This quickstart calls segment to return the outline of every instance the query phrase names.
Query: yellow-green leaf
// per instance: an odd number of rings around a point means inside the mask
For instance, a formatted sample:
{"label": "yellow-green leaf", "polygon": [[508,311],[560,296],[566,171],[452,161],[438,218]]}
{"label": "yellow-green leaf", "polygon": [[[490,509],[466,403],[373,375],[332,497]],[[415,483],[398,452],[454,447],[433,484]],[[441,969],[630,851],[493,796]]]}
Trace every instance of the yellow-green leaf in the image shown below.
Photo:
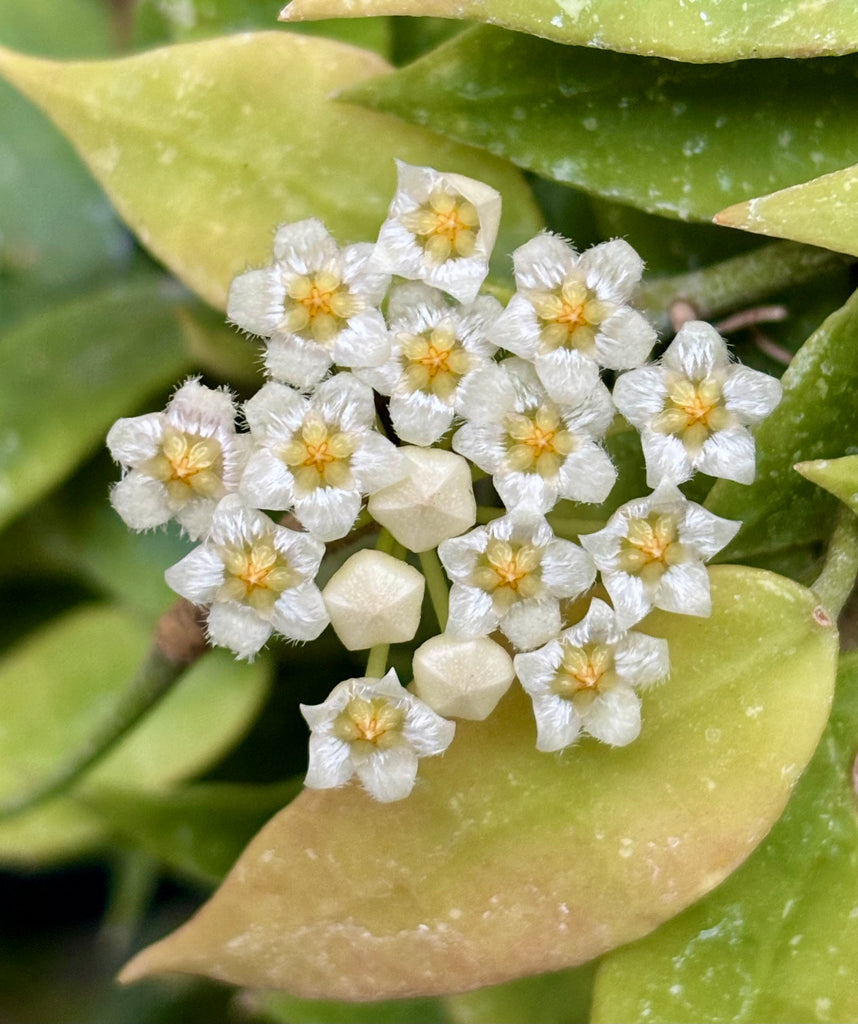
{"label": "yellow-green leaf", "polygon": [[794,468],[804,477],[833,494],[850,507],[858,515],[858,455],[849,455],[838,459],[828,459],[809,461],[798,463]]}
{"label": "yellow-green leaf", "polygon": [[815,245],[856,256],[858,252],[858,164],[789,187],[730,206],[717,214],[714,219],[719,224],[773,237],[784,238]]}
{"label": "yellow-green leaf", "polygon": [[455,742],[443,757],[425,761],[414,794],[397,804],[374,803],[359,787],[303,793],[254,839],[218,893],[186,926],[136,957],[124,971],[124,981],[167,970],[206,974],[243,984],[283,988],[298,995],[355,999],[446,993],[575,964],[648,932],[707,892],[738,866],[779,817],[794,782],[811,755],[827,718],[836,664],[837,633],[821,612],[812,593],[782,577],[751,568],[717,567],[712,571],[714,614],[706,619],[656,613],[642,627],[670,640],[672,679],[646,697],[641,740],[619,751],[587,742],[556,757],[536,752],[533,716],[521,689],[514,688],[486,723],[459,722]]}
{"label": "yellow-green leaf", "polygon": [[858,655],[851,653],[842,659],[832,720],[785,813],[759,850],[716,892],[645,939],[604,959],[597,978],[593,1019],[597,1022],[729,1022],[733,1024],[854,1021],[858,1018],[858,818],[852,774],[858,741]]}
{"label": "yellow-green leaf", "polygon": [[[0,663],[0,799],[6,799],[36,784],[90,735],[111,708],[140,663],[150,640],[148,630],[127,614],[106,605],[80,608],[52,622],[11,650]],[[223,651],[208,653],[126,739],[78,784],[123,786],[150,791],[196,773],[212,763],[241,736],[257,712],[267,691],[269,671],[264,659],[253,666],[239,665]],[[29,864],[49,862],[73,856],[104,841],[108,833],[101,818],[76,802],[73,795],[52,800],[22,815],[0,823],[0,862]]]}
{"label": "yellow-green leaf", "polygon": [[851,5],[832,0],[810,4],[801,0],[729,0],[704,5],[678,0],[650,0],[645,4],[632,4],[624,0],[423,0],[291,0],[280,17],[296,20],[363,15],[410,15],[473,19],[568,43],[702,62],[725,61],[748,57],[807,56],[848,53],[858,49],[858,10]]}
{"label": "yellow-green leaf", "polygon": [[831,314],[801,347],[783,376],[784,396],[774,411],[756,430],[757,472],[755,481],[749,486],[726,480],[717,480],[706,500],[707,507],[720,516],[741,520],[743,525],[732,543],[717,557],[725,562],[826,537],[835,503],[828,495],[800,477],[793,468],[798,461],[838,457],[858,439],[858,346],[855,339],[858,326],[858,292],[854,293],[843,307]]}
{"label": "yellow-green leaf", "polygon": [[149,275],[66,302],[22,320],[0,336],[0,526],[63,479],[100,444],[113,421],[134,407],[158,387],[166,387],[192,365],[174,313],[181,296],[176,286],[162,275]]}
{"label": "yellow-green leaf", "polygon": [[535,204],[520,174],[503,161],[378,114],[331,100],[332,93],[390,69],[379,56],[331,40],[274,32],[238,35],[168,47],[124,59],[99,62],[60,63],[34,59],[0,48],[0,73],[45,110],[76,147],[139,239],[206,301],[225,309],[228,284],[237,273],[269,259],[275,225],[317,215],[340,240],[374,240],[395,188],[394,157],[487,180],[504,194],[505,212],[498,249],[505,267],[505,254],[535,232],[541,225]]}

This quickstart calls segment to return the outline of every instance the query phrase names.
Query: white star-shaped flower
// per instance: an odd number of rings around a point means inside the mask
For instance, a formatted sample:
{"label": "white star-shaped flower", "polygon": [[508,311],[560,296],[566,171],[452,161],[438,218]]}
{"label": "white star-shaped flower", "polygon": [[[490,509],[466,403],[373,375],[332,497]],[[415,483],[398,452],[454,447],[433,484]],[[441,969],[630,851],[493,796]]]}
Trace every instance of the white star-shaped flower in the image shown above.
{"label": "white star-shaped flower", "polygon": [[247,454],[246,438],[236,434],[234,402],[228,391],[209,389],[193,378],[177,389],[164,411],[118,420],[107,434],[107,444],[114,459],[122,465],[124,478],[111,489],[111,503],[129,527],[136,530],[151,529],[175,518],[194,541],[208,529],[214,509],[221,498],[237,489]]}
{"label": "white star-shaped flower", "polygon": [[313,537],[279,526],[261,512],[247,507],[237,495],[228,495],[215,509],[207,539],[164,574],[171,589],[196,605],[209,607],[207,626],[209,639],[214,644],[230,648],[241,658],[252,658],[275,631],[290,640],[305,641],[315,639],[330,621],[319,590],[313,581],[324,553],[324,545]]}
{"label": "white star-shaped flower", "polygon": [[393,428],[402,440],[415,445],[430,446],[443,435],[460,409],[459,394],[475,372],[489,363],[496,350],[491,337],[491,326],[503,308],[492,296],[481,296],[469,305],[451,305],[439,290],[414,281],[391,289],[388,316],[391,335],[391,358],[380,367],[359,371],[358,375],[382,394],[391,396],[389,409]]}
{"label": "white star-shaped flower", "polygon": [[612,369],[627,369],[644,363],[657,337],[654,329],[642,314],[629,304],[642,275],[643,261],[629,244],[621,239],[601,243],[580,254],[561,237],[543,232],[513,252],[517,290],[495,326],[494,340],[501,347],[533,362],[543,383],[561,394],[566,387],[572,387],[584,360]]}
{"label": "white star-shaped flower", "polygon": [[612,609],[601,600],[592,599],[586,617],[538,650],[515,656],[515,669],[524,689],[532,697],[537,725],[537,748],[548,753],[570,746],[582,732],[611,745],[623,747],[638,737],[641,725],[641,704],[636,692],[666,678],[669,672],[668,641],[621,628]]}
{"label": "white star-shaped flower", "polygon": [[468,421],[452,438],[453,448],[492,476],[496,490],[507,508],[526,509],[541,513],[549,511],[560,498],[599,503],[606,499],[616,479],[616,472],[607,453],[598,443],[613,419],[614,410],[609,393],[599,379],[596,365],[590,364],[587,386],[582,388],[579,402],[570,406],[551,400],[530,364],[514,357],[478,370],[461,394],[460,407]]}
{"label": "white star-shaped flower", "polygon": [[403,478],[410,467],[394,445],[375,430],[375,407],[371,388],[344,371],[323,382],[309,398],[280,383],[269,382],[243,407],[255,446],[240,483],[240,494],[251,506],[273,510],[292,509],[301,523],[320,540],[329,541],[347,535],[360,509],[363,495],[372,494]]}
{"label": "white star-shaped flower", "polygon": [[447,632],[455,637],[466,638],[486,635],[498,628],[520,651],[537,647],[559,633],[561,627],[560,600],[579,596],[594,582],[595,568],[589,556],[573,542],[557,538],[544,517],[514,512],[461,536],[444,541],[438,548],[440,558],[453,584],[451,588]]}
{"label": "white star-shaped flower", "polygon": [[459,174],[442,172],[397,161],[398,180],[397,189],[378,237],[374,262],[383,271],[410,279],[423,281],[446,292],[462,302],[473,302],[488,272],[489,258],[497,236],[501,210],[501,195],[488,185]]}
{"label": "white star-shaped flower", "polygon": [[650,495],[627,503],[616,510],[602,530],[581,536],[581,544],[592,555],[616,611],[618,621],[625,627],[639,621],[654,607],[677,613],[704,616],[711,614],[709,577],[704,562],[712,557],[735,536],[742,523],[717,517],[696,503],[688,501],[676,487],[665,482]]}
{"label": "white star-shaped flower", "polygon": [[400,685],[395,670],[391,669],[382,679],[354,678],[338,684],[323,704],[299,706],[312,731],[309,746],[309,766],[305,782],[308,787],[318,789],[340,787],[356,775],[372,797],[383,802],[399,800],[409,795],[415,783],[419,758],[441,754],[452,742],[456,724],[442,718]]}
{"label": "white star-shaped flower", "polygon": [[779,403],[783,390],[777,379],[731,361],[726,343],[713,326],[694,320],[683,325],[659,362],[621,375],[616,383],[613,394],[616,407],[640,431],[647,468],[647,484],[653,488],[663,481],[680,484],[698,471],[749,485],[755,478],[755,444],[747,427],[763,420]]}
{"label": "white star-shaped flower", "polygon": [[389,284],[389,276],[371,264],[373,246],[364,242],[339,248],[320,221],[313,218],[278,227],[274,244],[274,263],[266,268],[246,272],[233,280],[229,293],[227,312],[229,319],[240,328],[267,340],[266,367],[270,376],[300,388],[310,388],[321,380],[333,363],[347,367],[380,365],[389,356],[389,344],[383,316],[378,309]]}

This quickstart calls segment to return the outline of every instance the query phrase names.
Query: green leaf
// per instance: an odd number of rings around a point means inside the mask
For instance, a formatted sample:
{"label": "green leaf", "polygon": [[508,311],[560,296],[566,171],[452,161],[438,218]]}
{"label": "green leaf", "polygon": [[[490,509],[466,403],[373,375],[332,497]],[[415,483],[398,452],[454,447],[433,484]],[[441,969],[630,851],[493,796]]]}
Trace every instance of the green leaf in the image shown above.
{"label": "green leaf", "polygon": [[389,69],[378,56],[333,41],[274,32],[233,36],[164,48],[123,60],[67,64],[39,61],[0,48],[0,72],[45,110],[72,141],[141,241],[204,299],[223,310],[230,280],[249,265],[268,261],[275,225],[317,215],[340,240],[374,239],[386,212],[395,186],[394,156],[414,164],[429,164],[488,181],[504,194],[505,214],[498,248],[507,274],[506,253],[539,229],[539,215],[520,174],[499,160],[374,113],[330,100],[331,93]]}
{"label": "green leaf", "polygon": [[173,311],[180,297],[175,286],[162,276],[124,283],[66,303],[26,319],[0,335],[0,407],[4,411],[0,428],[0,526],[68,475],[102,441],[111,423],[158,387],[165,386],[190,367],[190,360]]}
{"label": "green leaf", "polygon": [[646,696],[642,738],[627,748],[610,749],[588,741],[556,757],[538,753],[530,702],[516,686],[486,723],[458,722],[456,740],[444,756],[423,761],[417,787],[409,798],[394,804],[375,803],[358,787],[303,793],[254,839],[221,889],[187,925],[133,959],[122,975],[126,981],[163,970],[210,973],[239,984],[277,986],[302,996],[357,999],[447,993],[579,963],[649,931],[703,895],[736,868],[780,816],[794,781],[812,754],[827,718],[836,665],[836,631],[818,611],[815,595],[786,579],[753,569],[717,566],[712,572],[714,614],[706,619],[654,613],[642,628],[670,639],[672,679]]}
{"label": "green leaf", "polygon": [[181,536],[175,523],[164,529],[133,533],[123,522],[107,501],[108,486],[119,477],[119,471],[105,454],[77,473],[73,479],[20,517],[0,535],[0,570],[3,576],[32,581],[40,576],[49,580],[48,588],[58,576],[80,580],[109,599],[122,604],[152,624],[176,598],[163,578],[164,570],[178,561],[191,550],[189,541]]}
{"label": "green leaf", "polygon": [[[161,0],[137,0],[134,11],[137,38],[146,44],[154,42],[196,40],[222,34],[275,28],[281,4],[267,0],[193,0],[189,3],[165,3]],[[389,20],[382,18],[344,18],[292,26],[299,31],[340,40],[375,52],[385,57],[390,56],[392,32]]]}
{"label": "green leaf", "polygon": [[476,0],[292,0],[282,15],[286,21],[350,15],[426,15],[479,20],[567,43],[701,62],[722,61],[753,57],[836,55],[858,50],[858,11],[850,6],[828,0],[811,6],[798,0],[722,0],[703,9],[683,0],[649,0],[645,7],[631,6],[624,0]]}
{"label": "green leaf", "polygon": [[[91,734],[94,726],[104,718],[135,671],[149,643],[148,631],[125,613],[107,606],[87,606],[63,616],[12,649],[0,663],[0,798],[7,798],[35,784]],[[137,728],[80,785],[122,786],[142,790],[157,789],[196,773],[212,763],[248,728],[267,690],[268,668],[263,660],[253,666],[239,665],[225,652],[213,652],[205,656]],[[69,797],[58,798],[16,818],[0,823],[0,861],[7,863],[42,863],[67,858],[103,842],[108,834],[102,818]]]}
{"label": "green leaf", "polygon": [[784,396],[778,408],[756,429],[757,471],[755,482],[748,486],[720,479],[712,489],[705,505],[719,516],[744,521],[734,541],[718,555],[719,560],[728,561],[754,554],[807,542],[827,536],[835,505],[829,496],[794,472],[796,462],[839,456],[858,438],[858,346],[854,343],[858,321],[858,291],[840,309],[827,318],[801,348],[782,377]]}
{"label": "green leaf", "polygon": [[794,468],[804,477],[833,494],[858,514],[858,455],[850,455],[837,459],[827,459],[798,463]]}
{"label": "green leaf", "polygon": [[858,731],[858,655],[852,653],[842,659],[832,720],[815,756],[780,821],[748,862],[714,893],[642,941],[604,958],[597,979],[593,1020],[648,1022],[824,1022],[858,1019],[858,819],[852,777]]}
{"label": "green leaf", "polygon": [[523,1021],[533,1024],[589,1024],[591,994],[597,963],[589,963],[562,972],[522,979],[445,998],[444,1002],[455,1024],[519,1024]]}
{"label": "green leaf", "polygon": [[381,1002],[352,1003],[302,999],[274,991],[253,992],[245,993],[249,1005],[265,1020],[276,1024],[291,1024],[452,1024],[440,1000],[431,999],[394,1000]]}
{"label": "green leaf", "polygon": [[218,883],[228,872],[246,844],[274,813],[286,805],[302,789],[299,781],[258,786],[226,783],[201,783],[162,792],[131,790],[124,786],[89,785],[83,788],[79,798],[84,805],[98,811],[108,825],[124,838],[180,873],[208,883]]}
{"label": "green leaf", "polygon": [[488,150],[536,173],[649,211],[683,219],[709,219],[726,205],[858,161],[858,136],[853,111],[858,101],[857,59],[850,57],[834,60],[761,62],[703,66],[565,46],[481,25],[462,34],[409,67],[351,88],[345,97]]}
{"label": "green leaf", "polygon": [[719,212],[714,218],[718,224],[774,237],[791,239],[858,256],[858,203],[852,189],[858,185],[858,163],[789,187],[733,205]]}

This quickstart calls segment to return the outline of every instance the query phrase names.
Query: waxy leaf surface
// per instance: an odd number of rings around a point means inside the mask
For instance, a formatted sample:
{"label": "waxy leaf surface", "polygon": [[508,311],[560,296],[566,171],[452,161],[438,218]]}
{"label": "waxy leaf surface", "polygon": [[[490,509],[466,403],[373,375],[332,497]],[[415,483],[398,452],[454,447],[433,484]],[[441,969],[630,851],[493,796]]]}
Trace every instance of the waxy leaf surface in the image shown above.
{"label": "waxy leaf surface", "polygon": [[331,94],[390,68],[379,56],[340,43],[277,31],[243,34],[164,48],[120,60],[66,64],[36,60],[0,48],[0,73],[42,107],[74,144],[131,228],[148,248],[206,301],[223,310],[230,280],[250,265],[268,262],[276,224],[317,216],[340,241],[374,240],[395,188],[394,157],[490,181],[504,196],[505,214],[497,247],[507,274],[505,254],[539,229],[540,219],[530,192],[517,171],[497,159],[372,112],[330,100]]}
{"label": "waxy leaf surface", "polygon": [[752,857],[714,893],[640,942],[606,957],[597,976],[593,1020],[599,1024],[618,1021],[649,1022],[793,1022],[854,1021],[858,1016],[858,809],[851,773],[858,748],[858,659],[853,652],[842,659],[831,722],[782,819]]}
{"label": "waxy leaf surface", "polygon": [[836,664],[836,631],[818,611],[815,595],[789,580],[759,570],[717,566],[712,572],[714,613],[710,619],[654,614],[642,628],[670,640],[672,679],[645,697],[643,734],[637,742],[619,751],[588,742],[557,757],[536,752],[534,723],[528,700],[516,686],[486,723],[459,722],[454,742],[444,757],[423,761],[416,791],[398,804],[375,804],[360,788],[303,793],[255,838],[219,891],[189,924],[139,955],[124,969],[124,981],[165,970],[194,972],[253,986],[278,987],[302,995],[363,1000],[451,992],[575,964],[648,932],[714,887],[743,860],[779,817],[797,775],[810,758],[827,718]]}
{"label": "waxy leaf surface", "polygon": [[724,61],[750,57],[803,56],[850,53],[858,49],[858,11],[851,5],[829,0],[811,4],[803,0],[719,0],[703,5],[676,0],[650,0],[645,4],[631,4],[623,0],[489,0],[292,0],[283,11],[284,21],[359,15],[416,15],[479,20],[566,43],[701,62]]}
{"label": "waxy leaf surface", "polygon": [[720,211],[714,219],[719,224],[764,235],[790,239],[858,256],[858,163],[766,195],[758,196]]}
{"label": "waxy leaf surface", "polygon": [[[52,622],[11,650],[0,662],[0,799],[8,799],[37,784],[80,745],[109,712],[139,666],[149,642],[149,631],[134,618],[107,605],[86,606]],[[226,652],[212,652],[201,659],[131,734],[78,784],[82,787],[105,785],[155,789],[196,773],[211,764],[241,736],[257,712],[267,690],[268,670],[263,660],[252,666],[240,665]],[[16,817],[0,822],[0,862],[39,864],[75,855],[102,842],[109,833],[102,818],[76,802],[73,794],[56,798]]]}
{"label": "waxy leaf surface", "polygon": [[858,102],[858,58],[763,62],[703,66],[565,46],[481,25],[462,34],[410,66],[347,91],[348,98],[486,149],[536,173],[650,211],[684,219],[709,219],[728,204],[858,162],[858,127],[853,112]]}
{"label": "waxy leaf surface", "polygon": [[849,455],[838,459],[829,459],[804,462],[796,465],[795,470],[809,480],[833,494],[850,507],[858,515],[858,455]]}
{"label": "waxy leaf surface", "polygon": [[0,335],[0,498],[0,526],[68,475],[92,450],[101,445],[112,421],[132,409],[158,387],[166,387],[191,365],[174,312],[181,296],[174,284],[161,275],[117,285],[60,305],[20,321]]}
{"label": "waxy leaf surface", "polygon": [[756,429],[757,467],[756,480],[748,486],[720,479],[711,490],[705,505],[720,516],[744,522],[734,541],[717,556],[721,562],[824,538],[836,504],[829,495],[794,471],[797,462],[841,456],[858,438],[858,347],[855,342],[858,325],[858,293],[854,293],[846,304],[826,319],[799,350],[783,376],[784,396],[772,414]]}

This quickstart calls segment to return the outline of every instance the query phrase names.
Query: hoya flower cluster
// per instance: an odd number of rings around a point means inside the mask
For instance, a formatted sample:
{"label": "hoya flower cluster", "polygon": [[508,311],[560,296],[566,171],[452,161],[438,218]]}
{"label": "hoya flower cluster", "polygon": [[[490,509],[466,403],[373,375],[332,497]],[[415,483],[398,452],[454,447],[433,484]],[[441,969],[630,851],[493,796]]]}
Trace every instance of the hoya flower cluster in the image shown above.
{"label": "hoya flower cluster", "polygon": [[[399,164],[399,185],[376,243],[340,246],[315,218],[277,228],[271,265],[243,273],[232,283],[227,314],[234,325],[264,340],[267,383],[239,409],[231,394],[190,379],[178,389],[164,412],[118,421],[107,441],[124,474],[110,495],[115,508],[132,529],[156,528],[174,517],[198,546],[165,574],[172,589],[207,610],[209,640],[251,659],[274,633],[292,641],[312,641],[330,624],[347,650],[370,650],[367,676],[339,682],[323,704],[301,708],[312,730],[308,787],[339,787],[355,775],[375,799],[404,798],[416,783],[418,757],[441,754],[454,739],[453,717],[484,719],[517,677],[533,701],[538,749],[560,751],[584,733],[614,747],[631,743],[641,730],[641,692],[669,675],[667,643],[635,628],[652,608],[704,617],[711,611],[706,561],[730,541],[741,524],[720,519],[684,497],[678,486],[698,471],[742,482],[753,480],[755,456],[750,430],[779,402],[780,385],[770,377],[734,364],[716,330],[703,322],[686,323],[658,362],[645,365],[657,338],[647,319],[631,305],[644,265],[629,244],[613,239],[580,254],[559,236],[543,232],[513,252],[516,291],[506,306],[482,293],[500,220],[501,198],[490,186],[455,174]],[[640,431],[651,493],[618,507],[599,530],[577,535],[562,502],[605,503],[618,476],[603,440],[623,418]],[[440,630],[413,653],[413,682],[407,690],[385,664],[388,644],[414,640],[428,590]],[[315,580],[327,549],[344,539],[363,544],[319,590]],[[611,605],[593,594],[599,577]]]}

